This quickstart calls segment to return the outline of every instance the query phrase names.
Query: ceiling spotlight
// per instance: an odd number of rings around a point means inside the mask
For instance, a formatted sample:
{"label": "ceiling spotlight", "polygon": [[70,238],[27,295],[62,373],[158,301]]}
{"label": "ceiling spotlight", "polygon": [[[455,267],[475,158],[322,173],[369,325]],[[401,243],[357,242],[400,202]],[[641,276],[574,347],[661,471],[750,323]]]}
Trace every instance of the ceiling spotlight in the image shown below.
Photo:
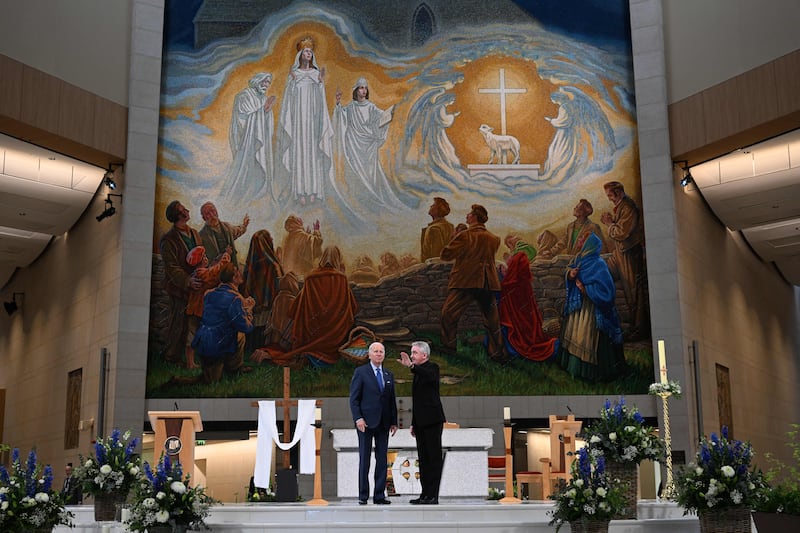
{"label": "ceiling spotlight", "polygon": [[694,180],[687,162],[689,161],[683,160],[681,161],[674,161],[673,165],[674,164],[682,164],[683,176],[679,182],[680,186],[684,188],[690,184],[694,182]]}
{"label": "ceiling spotlight", "polygon": [[106,171],[103,178],[103,184],[111,190],[114,190],[118,187],[114,179],[114,167],[121,168],[123,165],[119,163],[109,163],[108,169]]}
{"label": "ceiling spotlight", "polygon": [[116,214],[116,209],[113,204],[111,196],[116,196],[122,198],[122,195],[118,194],[108,194],[105,202],[106,207],[103,212],[96,216],[96,220],[99,222],[103,220]]}
{"label": "ceiling spotlight", "polygon": [[17,295],[22,296],[25,294],[21,292],[16,292],[12,294],[12,300],[4,303],[4,307],[6,312],[10,316],[20,308],[16,300]]}
{"label": "ceiling spotlight", "polygon": [[105,174],[103,179],[103,183],[111,190],[115,190],[117,186],[117,185],[113,178],[113,173],[111,170],[107,170]]}

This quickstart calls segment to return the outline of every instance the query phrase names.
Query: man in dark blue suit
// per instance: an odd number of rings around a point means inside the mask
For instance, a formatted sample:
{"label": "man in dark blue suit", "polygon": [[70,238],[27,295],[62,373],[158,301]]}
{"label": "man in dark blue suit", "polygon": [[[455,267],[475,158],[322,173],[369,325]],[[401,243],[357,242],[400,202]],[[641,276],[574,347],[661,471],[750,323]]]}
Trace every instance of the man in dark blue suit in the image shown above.
{"label": "man in dark blue suit", "polygon": [[385,493],[387,477],[387,458],[389,434],[395,435],[397,428],[397,409],[393,374],[383,367],[385,348],[380,342],[373,342],[369,348],[370,364],[359,366],[353,374],[350,389],[350,405],[359,440],[359,504],[365,505],[369,497],[369,473],[372,447],[374,441],[375,459],[373,502],[377,504],[391,504]]}

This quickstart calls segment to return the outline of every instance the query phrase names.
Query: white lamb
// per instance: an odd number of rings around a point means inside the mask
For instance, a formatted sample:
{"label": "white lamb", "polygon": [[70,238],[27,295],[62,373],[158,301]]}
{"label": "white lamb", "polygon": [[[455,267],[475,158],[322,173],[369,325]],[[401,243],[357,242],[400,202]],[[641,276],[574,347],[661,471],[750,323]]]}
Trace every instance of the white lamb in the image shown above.
{"label": "white lamb", "polygon": [[479,129],[491,151],[488,164],[492,164],[496,159],[499,164],[507,164],[507,153],[510,152],[514,158],[511,164],[518,164],[520,159],[520,143],[515,137],[508,135],[497,135],[492,133],[494,129],[486,124],[482,124]]}

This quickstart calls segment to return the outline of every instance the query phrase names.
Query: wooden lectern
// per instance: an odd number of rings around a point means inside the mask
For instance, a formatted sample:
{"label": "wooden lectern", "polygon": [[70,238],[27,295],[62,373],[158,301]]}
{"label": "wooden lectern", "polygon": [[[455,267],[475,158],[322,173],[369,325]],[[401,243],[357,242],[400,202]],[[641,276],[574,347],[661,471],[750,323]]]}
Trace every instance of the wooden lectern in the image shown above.
{"label": "wooden lectern", "polygon": [[191,474],[194,480],[194,457],[196,433],[203,430],[201,419],[199,411],[149,411],[148,414],[150,422],[155,434],[154,443],[154,461],[158,460],[163,453],[169,455],[171,461],[179,460],[185,473]]}

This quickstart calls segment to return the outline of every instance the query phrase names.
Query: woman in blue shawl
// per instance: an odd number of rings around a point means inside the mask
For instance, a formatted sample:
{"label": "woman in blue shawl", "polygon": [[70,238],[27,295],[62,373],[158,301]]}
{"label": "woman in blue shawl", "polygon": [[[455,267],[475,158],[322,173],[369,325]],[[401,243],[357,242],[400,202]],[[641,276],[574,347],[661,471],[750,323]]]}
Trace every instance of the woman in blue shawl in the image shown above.
{"label": "woman in blue shawl", "polygon": [[560,347],[556,360],[570,375],[591,381],[611,380],[619,376],[626,368],[623,350],[622,331],[614,303],[616,291],[613,280],[607,265],[599,255],[603,244],[597,235],[591,234],[582,247],[580,252],[569,265],[566,274],[566,298],[562,321]]}

